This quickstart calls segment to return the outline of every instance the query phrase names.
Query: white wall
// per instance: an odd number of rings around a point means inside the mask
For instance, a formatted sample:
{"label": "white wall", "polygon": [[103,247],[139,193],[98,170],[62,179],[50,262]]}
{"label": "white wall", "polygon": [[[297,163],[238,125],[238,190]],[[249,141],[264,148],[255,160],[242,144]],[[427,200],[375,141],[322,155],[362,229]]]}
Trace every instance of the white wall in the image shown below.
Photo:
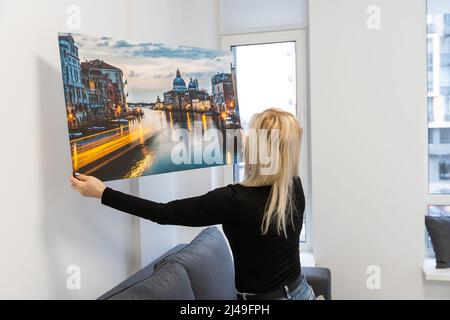
{"label": "white wall", "polygon": [[[121,38],[149,39],[153,41],[175,42],[217,47],[217,1],[190,1],[190,7],[183,0],[136,1],[114,0],[88,1],[84,0],[58,1],[14,1],[0,0],[0,37],[2,41],[0,56],[3,121],[0,129],[3,145],[0,160],[3,182],[0,186],[1,201],[0,246],[0,298],[95,298],[125,278],[139,267],[140,260],[146,261],[181,241],[189,240],[195,233],[189,229],[164,228],[146,224],[142,231],[135,219],[102,206],[95,200],[82,198],[69,187],[68,177],[71,172],[57,38],[57,31],[69,31],[66,26],[66,9],[71,3],[81,7],[81,29],[76,32],[97,35],[106,35]],[[141,186],[126,181],[111,183],[114,188],[127,192],[139,190],[142,194],[160,202],[205,191],[211,186],[210,168],[195,174],[187,172],[180,175],[182,180],[163,175],[141,179]],[[66,267],[73,264],[81,266],[82,288],[78,292],[66,289]],[[142,258],[136,247],[141,237],[145,240]],[[194,185],[198,174],[205,174],[204,185]]]}
{"label": "white wall", "polygon": [[[71,171],[60,69],[57,32],[66,30],[66,7],[70,4],[79,4],[83,11],[82,32],[124,36],[125,25],[116,17],[122,14],[124,7],[123,1],[52,1],[1,1],[2,15],[0,30],[2,42],[0,62],[2,73],[0,84],[2,88],[2,123],[0,129],[3,145],[0,159],[4,182],[0,185],[1,203],[0,244],[1,259],[0,270],[0,298],[94,298],[125,277],[129,272],[130,217],[112,213],[106,208],[99,206],[97,201],[81,198],[69,187],[68,178]],[[66,268],[73,264],[81,267],[82,287],[80,291],[71,291],[66,288]],[[129,183],[114,183],[113,186],[121,190],[128,191]],[[109,15],[99,15],[95,13],[107,6]]]}
{"label": "white wall", "polygon": [[[424,256],[424,215],[426,211],[426,121],[426,13],[425,0],[310,0],[311,120],[314,227],[314,254],[318,264],[331,267],[333,279],[333,291],[335,298],[384,298],[450,298],[450,284],[424,282],[420,271]],[[366,286],[366,267],[377,264],[381,269],[381,290],[368,290]],[[381,30],[369,30],[366,26],[366,8],[373,4],[381,7]]]}
{"label": "white wall", "polygon": [[300,28],[304,28],[308,26],[307,9],[307,0],[279,0],[275,1],[271,0],[220,0],[220,30],[221,34],[239,33],[261,31],[271,31],[281,29]]}
{"label": "white wall", "polygon": [[182,44],[210,48],[218,48],[218,13],[219,5],[218,0],[192,0],[188,1],[178,0],[128,0],[128,14],[130,18],[128,23],[129,33],[131,38],[142,39],[148,39],[154,42],[160,42]]}

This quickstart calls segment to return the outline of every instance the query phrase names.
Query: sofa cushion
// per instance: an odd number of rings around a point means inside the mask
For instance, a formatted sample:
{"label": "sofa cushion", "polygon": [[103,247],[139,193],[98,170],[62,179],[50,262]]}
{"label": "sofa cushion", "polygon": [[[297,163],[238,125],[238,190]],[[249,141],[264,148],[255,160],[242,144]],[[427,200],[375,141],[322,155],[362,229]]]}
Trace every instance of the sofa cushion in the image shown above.
{"label": "sofa cushion", "polygon": [[165,259],[175,261],[183,266],[189,277],[195,298],[199,300],[235,300],[236,298],[234,266],[232,258],[227,244],[221,232],[215,227],[210,227],[205,229],[188,245],[179,252],[169,256]]}
{"label": "sofa cushion", "polygon": [[450,217],[446,216],[441,216],[437,217],[431,216],[426,216],[425,219],[426,227],[432,242],[433,249],[435,253],[436,259],[436,268],[450,268]]}
{"label": "sofa cushion", "polygon": [[194,294],[192,290],[190,281],[185,269],[179,264],[174,261],[166,260],[158,265],[152,276],[129,287],[117,294],[109,298],[111,300],[194,300]]}

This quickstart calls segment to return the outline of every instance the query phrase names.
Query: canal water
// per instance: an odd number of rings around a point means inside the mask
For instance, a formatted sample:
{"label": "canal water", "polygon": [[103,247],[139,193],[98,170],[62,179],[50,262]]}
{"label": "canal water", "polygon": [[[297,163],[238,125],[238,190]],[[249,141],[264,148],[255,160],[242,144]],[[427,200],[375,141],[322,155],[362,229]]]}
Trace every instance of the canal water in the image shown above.
{"label": "canal water", "polygon": [[[159,111],[147,109],[143,109],[144,115],[142,119],[130,122],[127,132],[130,136],[130,142],[129,147],[124,149],[119,156],[106,156],[96,162],[95,170],[88,173],[102,180],[114,180],[177,171],[200,168],[224,164],[222,163],[207,164],[203,161],[199,163],[194,161],[193,151],[188,163],[175,164],[172,160],[172,151],[175,146],[180,145],[180,141],[186,142],[190,141],[191,150],[192,152],[192,143],[201,143],[202,136],[194,134],[200,132],[205,133],[207,129],[217,129],[225,135],[226,123],[219,115],[209,115],[202,113],[197,113],[181,111]],[[217,156],[230,164],[232,158],[229,153],[224,157],[226,151],[219,148]],[[204,142],[199,145],[204,147],[210,142]]]}

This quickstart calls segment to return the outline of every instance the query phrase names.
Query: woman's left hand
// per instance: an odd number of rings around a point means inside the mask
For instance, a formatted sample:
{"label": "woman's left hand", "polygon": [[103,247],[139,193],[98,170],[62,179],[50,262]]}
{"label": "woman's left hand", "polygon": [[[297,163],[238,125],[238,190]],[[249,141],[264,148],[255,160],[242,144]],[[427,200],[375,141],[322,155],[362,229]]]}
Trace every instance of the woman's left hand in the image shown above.
{"label": "woman's left hand", "polygon": [[106,187],[102,181],[92,176],[82,175],[84,174],[78,174],[77,178],[70,176],[70,182],[73,188],[78,191],[82,195],[88,197],[101,198],[104,191]]}

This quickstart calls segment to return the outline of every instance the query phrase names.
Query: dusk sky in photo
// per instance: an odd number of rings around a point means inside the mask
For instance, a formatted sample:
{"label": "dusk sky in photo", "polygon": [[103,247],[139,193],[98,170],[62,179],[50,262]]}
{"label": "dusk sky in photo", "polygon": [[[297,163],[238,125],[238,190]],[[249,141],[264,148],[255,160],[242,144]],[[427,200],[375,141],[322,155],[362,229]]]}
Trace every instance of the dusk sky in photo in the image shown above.
{"label": "dusk sky in photo", "polygon": [[230,73],[230,64],[233,60],[231,53],[215,50],[183,46],[178,46],[147,42],[139,42],[119,40],[108,37],[90,37],[83,35],[72,34],[79,51],[80,62],[99,59],[122,70],[123,74],[123,79],[129,81],[125,91],[129,93],[127,102],[155,102],[158,95],[163,99],[163,93],[170,90],[178,68],[187,86],[191,77],[198,79],[200,90],[205,89],[211,94],[211,76],[219,72]]}

